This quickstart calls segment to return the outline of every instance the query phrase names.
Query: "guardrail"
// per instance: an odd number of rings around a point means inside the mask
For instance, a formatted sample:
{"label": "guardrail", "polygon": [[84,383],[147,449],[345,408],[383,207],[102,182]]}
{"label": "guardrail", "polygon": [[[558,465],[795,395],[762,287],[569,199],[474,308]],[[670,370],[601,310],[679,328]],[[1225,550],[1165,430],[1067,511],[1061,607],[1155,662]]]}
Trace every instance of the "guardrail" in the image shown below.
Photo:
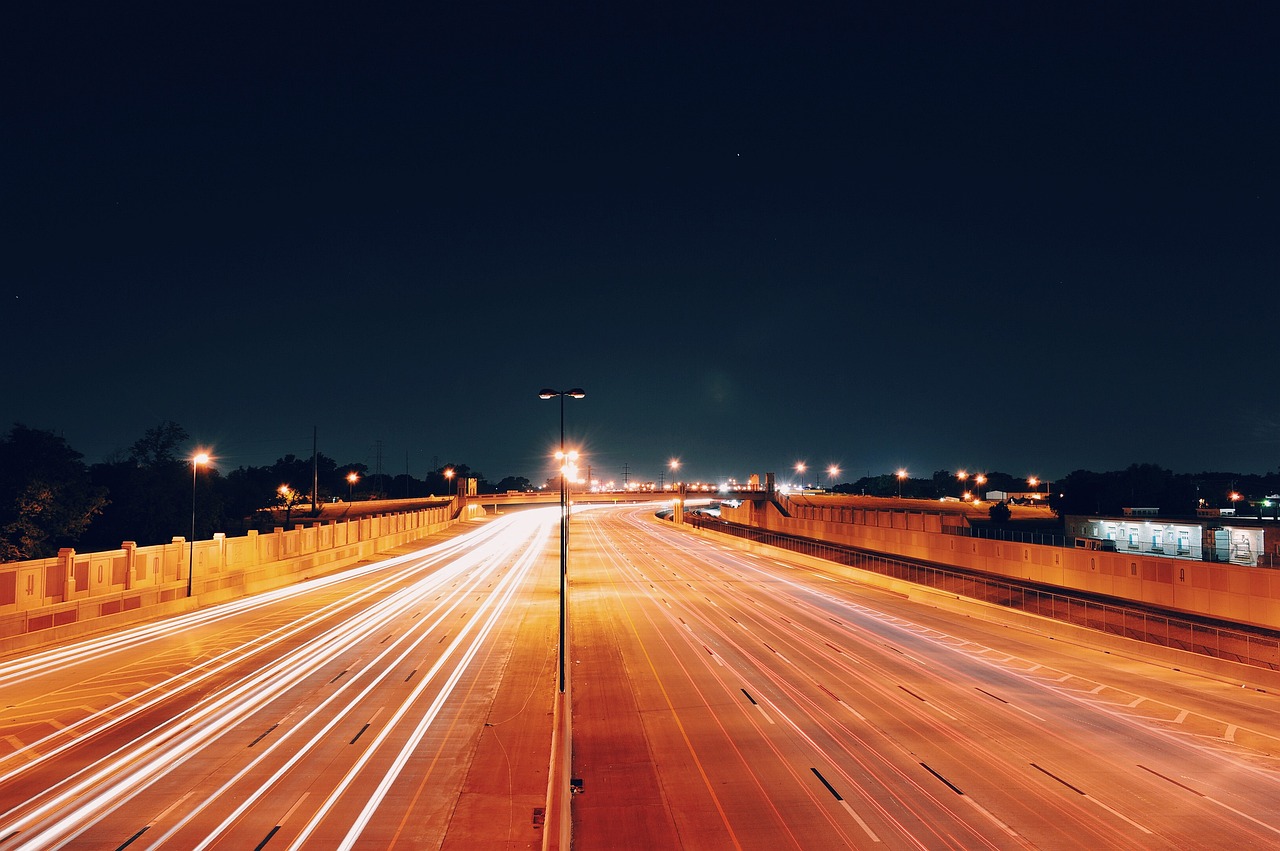
{"label": "guardrail", "polygon": [[806,538],[771,532],[701,515],[689,515],[685,521],[697,528],[715,531],[937,589],[976,600],[1023,611],[1126,638],[1272,670],[1280,670],[1280,634],[1259,630],[1233,628],[1105,602],[1081,595],[1074,595],[916,562]]}

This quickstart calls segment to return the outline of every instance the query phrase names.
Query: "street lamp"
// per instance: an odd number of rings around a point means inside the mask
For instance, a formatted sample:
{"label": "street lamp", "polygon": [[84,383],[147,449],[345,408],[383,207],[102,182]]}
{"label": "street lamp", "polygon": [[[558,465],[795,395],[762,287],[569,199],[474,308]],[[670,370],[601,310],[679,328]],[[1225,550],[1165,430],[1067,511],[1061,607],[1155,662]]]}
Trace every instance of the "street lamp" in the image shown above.
{"label": "street lamp", "polygon": [[968,474],[966,470],[961,470],[956,473],[957,478],[960,482],[961,498],[964,499],[967,495],[967,491],[965,487],[968,478]]}
{"label": "street lamp", "polygon": [[680,466],[680,462],[679,459],[673,458],[669,460],[669,466],[672,472],[672,480],[673,489],[678,489],[678,483],[676,478],[676,474]]}
{"label": "street lamp", "polygon": [[[798,476],[802,476],[806,469],[806,463],[802,461],[795,464],[795,470]],[[803,491],[803,481],[798,482]]]}
{"label": "street lamp", "polygon": [[359,475],[354,471],[352,471],[347,474],[346,479],[349,486],[349,495],[348,502],[353,501],[352,493],[354,484],[359,480]]}
{"label": "street lamp", "polygon": [[444,469],[443,473],[447,483],[447,489],[452,496],[452,481],[457,472],[452,467]]}
{"label": "street lamp", "polygon": [[899,469],[896,474],[898,481],[898,496],[900,500],[902,497],[902,485],[903,481],[907,476],[907,471],[904,469]]}
{"label": "street lamp", "polygon": [[828,470],[829,478],[829,487],[834,488],[834,479],[840,472],[840,468],[835,464],[829,466]]}
{"label": "street lamp", "polygon": [[[1036,476],[1032,476],[1027,479],[1028,484],[1033,490],[1036,489],[1041,482]],[[1048,480],[1044,481],[1045,489],[1045,500],[1049,500],[1049,488],[1051,483]],[[1038,492],[1035,496],[1038,498]]]}
{"label": "street lamp", "polygon": [[1233,504],[1233,511],[1237,509],[1239,501],[1244,498],[1239,492],[1233,491],[1229,494],[1229,498]]}
{"label": "street lamp", "polygon": [[[566,675],[566,660],[567,615],[566,608],[568,513],[567,508],[566,475],[562,469],[560,479],[560,596],[559,659],[559,673],[558,686],[561,693],[565,693]],[[560,397],[560,441],[557,455],[561,460],[566,457],[564,442],[564,400],[566,396],[577,399],[585,398],[583,389],[556,390],[544,387],[537,395],[544,400]]]}
{"label": "street lamp", "polygon": [[987,479],[984,474],[977,474],[974,478],[975,482],[974,503],[981,501],[982,495],[980,487],[986,483]]}
{"label": "street lamp", "polygon": [[192,458],[192,524],[191,539],[189,543],[189,557],[187,591],[187,597],[191,597],[193,590],[194,546],[196,531],[196,474],[198,467],[207,465],[210,460],[210,456],[207,452],[199,451]]}

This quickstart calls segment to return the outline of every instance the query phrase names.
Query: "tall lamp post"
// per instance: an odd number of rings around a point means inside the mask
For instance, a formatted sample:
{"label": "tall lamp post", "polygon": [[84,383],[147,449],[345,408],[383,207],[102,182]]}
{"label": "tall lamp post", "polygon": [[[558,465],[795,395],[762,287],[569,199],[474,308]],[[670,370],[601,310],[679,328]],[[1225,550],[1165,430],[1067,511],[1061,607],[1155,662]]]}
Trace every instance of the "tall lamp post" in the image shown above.
{"label": "tall lamp post", "polygon": [[558,397],[560,401],[560,441],[557,455],[562,461],[560,480],[560,592],[559,667],[558,688],[561,693],[565,692],[566,678],[566,648],[567,618],[566,609],[568,513],[567,508],[566,471],[564,437],[564,397],[579,399],[586,397],[584,391],[579,388],[560,390],[545,388],[539,392],[539,398],[546,400]]}
{"label": "tall lamp post", "polygon": [[[806,464],[802,461],[796,463],[794,466],[798,478],[802,476],[806,469]],[[799,484],[801,491],[804,487],[802,480]]]}
{"label": "tall lamp post", "polygon": [[208,452],[200,451],[192,457],[192,525],[191,538],[189,544],[189,557],[187,591],[187,597],[192,596],[193,590],[194,555],[194,546],[196,531],[196,474],[198,467],[208,465],[210,458]]}
{"label": "tall lamp post", "polygon": [[[1041,482],[1036,476],[1032,476],[1027,479],[1028,484],[1033,490],[1036,489]],[[1049,488],[1051,483],[1048,481],[1044,481],[1045,489],[1045,493],[1044,497],[1047,505],[1049,498]],[[1038,498],[1038,491],[1035,497]]]}
{"label": "tall lamp post", "polygon": [[829,480],[829,488],[834,489],[834,479],[840,472],[840,468],[835,464],[829,466],[828,470]]}
{"label": "tall lamp post", "polygon": [[353,498],[353,487],[355,482],[358,481],[359,477],[357,473],[352,471],[347,474],[346,479],[349,486],[349,495],[348,502],[350,503]]}
{"label": "tall lamp post", "polygon": [[673,481],[672,484],[674,489],[678,490],[677,472],[680,466],[680,460],[673,458],[669,462],[669,466],[672,472],[672,477]]}
{"label": "tall lamp post", "polygon": [[899,469],[896,474],[898,481],[898,496],[900,500],[902,497],[902,485],[903,481],[907,476],[907,471],[904,469]]}

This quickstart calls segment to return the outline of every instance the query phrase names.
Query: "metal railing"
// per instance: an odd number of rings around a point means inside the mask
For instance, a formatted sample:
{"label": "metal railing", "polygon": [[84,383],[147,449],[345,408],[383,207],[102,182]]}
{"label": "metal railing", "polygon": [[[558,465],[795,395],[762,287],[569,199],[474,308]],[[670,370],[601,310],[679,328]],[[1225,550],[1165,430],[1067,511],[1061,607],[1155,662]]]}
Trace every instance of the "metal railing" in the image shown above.
{"label": "metal railing", "polygon": [[943,525],[942,533],[956,536],[1060,547],[1071,547],[1071,537],[1060,534],[1005,529],[981,526],[970,526],[960,527]]}
{"label": "metal railing", "polygon": [[916,562],[806,538],[781,534],[699,515],[685,517],[694,527],[715,531],[956,594],[963,597],[1015,609],[1123,637],[1272,670],[1280,670],[1280,634],[1232,628],[1094,599]]}

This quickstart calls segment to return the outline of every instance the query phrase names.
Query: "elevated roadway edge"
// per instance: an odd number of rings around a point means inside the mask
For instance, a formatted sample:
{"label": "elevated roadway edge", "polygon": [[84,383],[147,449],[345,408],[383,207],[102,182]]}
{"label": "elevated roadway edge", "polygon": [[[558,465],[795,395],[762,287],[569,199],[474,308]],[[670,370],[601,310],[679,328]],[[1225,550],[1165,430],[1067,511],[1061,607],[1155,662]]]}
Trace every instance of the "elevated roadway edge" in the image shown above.
{"label": "elevated roadway edge", "polygon": [[1173,648],[1150,644],[1018,610],[959,596],[955,594],[792,551],[746,540],[738,537],[685,525],[680,527],[686,532],[726,544],[732,543],[746,551],[780,557],[817,568],[858,583],[879,588],[917,602],[966,617],[973,617],[1015,629],[1030,631],[1103,653],[1131,658],[1183,671],[1193,672],[1245,687],[1280,693],[1280,672]]}

